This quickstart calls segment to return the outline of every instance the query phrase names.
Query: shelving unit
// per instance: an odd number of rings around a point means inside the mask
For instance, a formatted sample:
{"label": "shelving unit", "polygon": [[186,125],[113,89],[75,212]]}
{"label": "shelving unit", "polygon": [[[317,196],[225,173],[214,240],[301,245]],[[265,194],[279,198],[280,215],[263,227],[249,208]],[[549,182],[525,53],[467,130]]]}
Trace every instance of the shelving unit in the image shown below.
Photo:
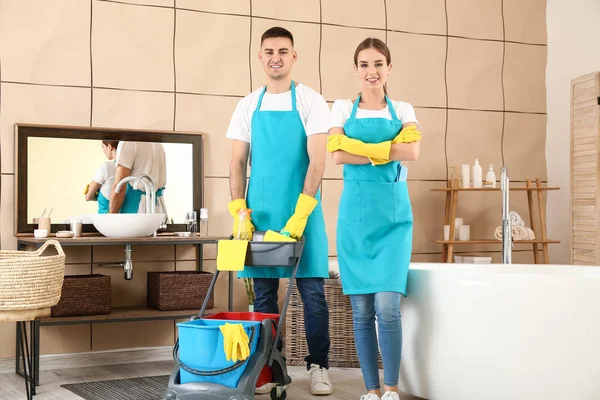
{"label": "shelving unit", "polygon": [[[561,190],[557,187],[543,187],[541,181],[538,177],[533,185],[531,180],[526,180],[526,187],[510,188],[510,191],[526,192],[528,197],[529,219],[531,229],[533,230],[537,239],[533,240],[528,240],[514,241],[514,245],[531,245],[534,257],[534,263],[549,263],[548,245],[551,244],[561,243],[557,240],[552,240],[547,238],[546,220],[546,205],[543,198],[544,192],[552,190]],[[447,188],[436,188],[431,190],[435,192],[446,192],[445,213],[444,225],[450,225],[449,238],[455,238],[455,229],[454,222],[456,217],[456,213],[458,197],[458,192],[500,192],[501,188],[461,188],[458,184],[458,178],[447,182]],[[442,245],[442,262],[451,263],[453,262],[454,245],[490,245],[497,244],[501,245],[502,241],[494,239],[474,239],[466,241],[452,240],[442,240],[432,239],[433,242]],[[535,216],[534,193],[536,194],[538,205],[538,210],[539,230],[537,227]]]}
{"label": "shelving unit", "polygon": [[[142,307],[113,307],[110,313],[105,315],[94,315],[67,317],[49,317],[32,320],[30,326],[30,347],[32,351],[32,378],[35,382],[35,386],[39,386],[40,348],[40,326],[48,326],[90,324],[163,320],[171,320],[188,318],[199,313],[200,309],[190,310],[162,311],[141,306]],[[217,244],[219,239],[227,239],[223,237],[202,237],[198,236],[186,237],[177,237],[170,233],[161,233],[157,237],[139,238],[109,238],[95,234],[86,234],[78,238],[57,238],[53,235],[48,238],[40,239],[28,236],[18,237],[17,246],[19,250],[24,250],[29,247],[37,248],[50,238],[59,241],[62,247],[71,246],[99,246],[130,245],[169,245],[180,244],[195,245],[197,249],[197,271],[203,271],[203,246],[209,244]],[[233,303],[233,273],[229,272],[228,302],[228,311],[232,311]],[[16,373],[24,377],[17,352],[15,359]],[[19,349],[21,344],[20,324],[17,324],[16,341],[16,348]],[[215,309],[209,309],[206,314],[211,314],[227,310]]]}

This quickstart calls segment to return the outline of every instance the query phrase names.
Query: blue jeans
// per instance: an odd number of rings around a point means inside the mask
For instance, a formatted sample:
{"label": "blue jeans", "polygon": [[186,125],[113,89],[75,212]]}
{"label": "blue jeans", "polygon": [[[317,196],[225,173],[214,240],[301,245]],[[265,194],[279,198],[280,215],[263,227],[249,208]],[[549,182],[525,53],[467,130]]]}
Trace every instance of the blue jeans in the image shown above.
{"label": "blue jeans", "polygon": [[381,292],[380,293],[350,296],[353,314],[354,334],[357,352],[367,391],[380,389],[378,361],[378,344],[375,325],[375,317],[377,317],[379,336],[379,343],[384,369],[384,384],[388,386],[398,386],[402,345],[402,331],[400,309],[401,292]]}
{"label": "blue jeans", "polygon": [[[329,368],[328,361],[328,357],[330,345],[329,328],[329,312],[324,293],[324,278],[300,278],[295,280],[297,287],[302,299],[304,307],[304,311],[305,331],[309,354],[305,359],[308,369],[311,363],[327,369]],[[278,303],[278,297],[279,279],[265,278],[253,278],[255,295],[254,312],[271,313],[279,314]]]}

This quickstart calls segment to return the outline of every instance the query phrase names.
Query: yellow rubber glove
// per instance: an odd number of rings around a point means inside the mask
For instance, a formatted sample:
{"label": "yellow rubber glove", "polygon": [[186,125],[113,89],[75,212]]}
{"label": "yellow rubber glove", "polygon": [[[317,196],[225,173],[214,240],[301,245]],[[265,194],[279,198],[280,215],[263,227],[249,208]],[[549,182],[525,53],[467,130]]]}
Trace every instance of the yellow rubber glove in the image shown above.
{"label": "yellow rubber glove", "polygon": [[89,184],[86,184],[83,194],[87,194],[89,190]]}
{"label": "yellow rubber glove", "polygon": [[359,140],[350,138],[344,135],[332,135],[328,137],[327,151],[331,153],[340,150],[353,154],[370,158],[384,159],[388,159],[390,153],[392,141],[387,141],[379,143],[367,144]]}
{"label": "yellow rubber glove", "polygon": [[295,212],[287,222],[285,228],[280,232],[289,234],[289,236],[295,239],[299,239],[301,238],[307,223],[308,218],[318,203],[318,200],[313,197],[304,194],[300,194],[296,205]]}
{"label": "yellow rubber glove", "polygon": [[250,350],[249,349],[249,340],[247,335],[241,324],[236,324],[224,323],[226,324],[219,327],[224,337],[224,350],[227,361],[233,360],[233,362],[237,362],[239,360],[244,360],[248,358]]}
{"label": "yellow rubber glove", "polygon": [[[392,144],[403,143],[410,143],[415,142],[421,140],[421,134],[418,130],[416,126],[409,126],[408,128],[402,129],[400,133],[393,139]],[[369,158],[373,166],[374,165],[380,165],[385,164],[390,162],[390,159]]]}
{"label": "yellow rubber glove", "polygon": [[[248,210],[245,199],[237,199],[232,201],[228,204],[228,208],[230,215],[234,218],[233,229],[233,237],[238,239],[239,231],[239,216],[238,212],[241,210]],[[244,222],[244,228],[242,234],[247,236],[247,240],[252,240],[253,232],[256,230],[252,223],[249,213]]]}

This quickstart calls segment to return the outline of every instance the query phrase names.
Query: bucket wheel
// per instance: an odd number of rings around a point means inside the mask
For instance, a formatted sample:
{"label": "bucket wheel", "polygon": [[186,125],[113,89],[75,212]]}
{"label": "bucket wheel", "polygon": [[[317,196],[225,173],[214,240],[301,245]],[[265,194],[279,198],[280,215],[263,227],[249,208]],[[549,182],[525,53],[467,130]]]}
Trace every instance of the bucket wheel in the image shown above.
{"label": "bucket wheel", "polygon": [[285,400],[287,396],[286,388],[283,386],[277,386],[273,388],[272,387],[270,394],[270,396],[271,400]]}

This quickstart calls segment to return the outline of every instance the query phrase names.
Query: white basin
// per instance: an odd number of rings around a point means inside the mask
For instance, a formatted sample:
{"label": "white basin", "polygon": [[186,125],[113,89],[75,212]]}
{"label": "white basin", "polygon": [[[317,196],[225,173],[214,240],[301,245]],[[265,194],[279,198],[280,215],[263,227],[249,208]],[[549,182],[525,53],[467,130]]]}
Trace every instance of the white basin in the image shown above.
{"label": "white basin", "polygon": [[103,235],[107,237],[119,238],[142,237],[147,237],[153,234],[159,227],[165,218],[165,213],[140,213],[138,214],[96,214],[91,216],[94,227]]}

